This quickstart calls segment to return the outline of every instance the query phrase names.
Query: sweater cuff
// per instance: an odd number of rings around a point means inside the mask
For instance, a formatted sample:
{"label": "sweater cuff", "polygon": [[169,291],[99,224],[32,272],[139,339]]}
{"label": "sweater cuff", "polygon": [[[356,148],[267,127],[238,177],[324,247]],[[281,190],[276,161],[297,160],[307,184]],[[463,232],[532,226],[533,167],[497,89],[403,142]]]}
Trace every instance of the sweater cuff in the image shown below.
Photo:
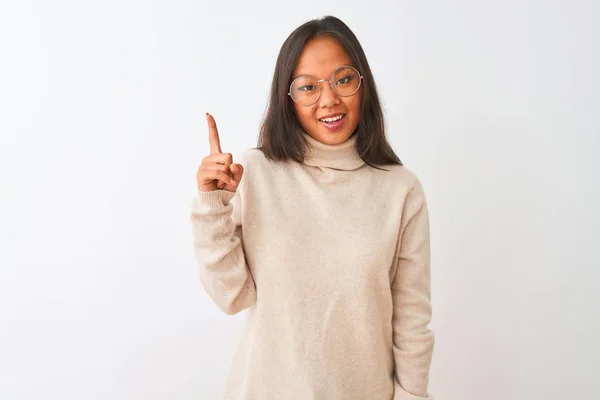
{"label": "sweater cuff", "polygon": [[196,192],[196,201],[198,205],[202,208],[215,209],[223,210],[225,206],[229,205],[232,199],[236,192],[232,192],[225,190],[217,190],[206,192],[201,191],[197,189]]}

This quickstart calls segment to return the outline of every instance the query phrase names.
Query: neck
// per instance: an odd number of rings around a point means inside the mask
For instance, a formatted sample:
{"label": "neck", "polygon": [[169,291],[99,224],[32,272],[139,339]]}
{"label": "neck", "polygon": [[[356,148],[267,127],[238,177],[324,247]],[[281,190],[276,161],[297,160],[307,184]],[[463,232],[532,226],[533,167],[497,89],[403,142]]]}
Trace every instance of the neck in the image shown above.
{"label": "neck", "polygon": [[331,145],[320,142],[308,134],[304,133],[307,143],[307,147],[305,155],[304,162],[307,165],[319,167],[325,167],[343,170],[354,170],[359,168],[366,163],[360,157],[356,149],[356,141],[357,137],[355,133],[343,143],[335,145]]}

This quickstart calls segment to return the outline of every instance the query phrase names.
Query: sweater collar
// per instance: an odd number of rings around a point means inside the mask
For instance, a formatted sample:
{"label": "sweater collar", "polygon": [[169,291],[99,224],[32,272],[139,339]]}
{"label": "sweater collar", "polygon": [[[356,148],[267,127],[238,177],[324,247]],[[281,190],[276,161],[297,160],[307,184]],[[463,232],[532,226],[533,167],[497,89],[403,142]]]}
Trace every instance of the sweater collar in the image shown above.
{"label": "sweater collar", "polygon": [[343,143],[336,145],[331,145],[320,142],[311,136],[304,132],[303,134],[306,139],[308,144],[304,158],[304,164],[319,167],[325,167],[342,170],[355,170],[365,164],[356,150],[356,144],[357,136],[355,133]]}

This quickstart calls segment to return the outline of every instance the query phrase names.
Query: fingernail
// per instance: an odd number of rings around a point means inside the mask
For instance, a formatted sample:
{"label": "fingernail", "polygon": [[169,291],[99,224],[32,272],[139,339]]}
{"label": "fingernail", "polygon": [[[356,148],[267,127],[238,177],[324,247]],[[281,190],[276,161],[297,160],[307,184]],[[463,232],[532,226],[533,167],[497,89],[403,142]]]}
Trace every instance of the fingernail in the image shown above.
{"label": "fingernail", "polygon": [[231,181],[234,186],[238,186],[238,182],[234,179],[231,180]]}

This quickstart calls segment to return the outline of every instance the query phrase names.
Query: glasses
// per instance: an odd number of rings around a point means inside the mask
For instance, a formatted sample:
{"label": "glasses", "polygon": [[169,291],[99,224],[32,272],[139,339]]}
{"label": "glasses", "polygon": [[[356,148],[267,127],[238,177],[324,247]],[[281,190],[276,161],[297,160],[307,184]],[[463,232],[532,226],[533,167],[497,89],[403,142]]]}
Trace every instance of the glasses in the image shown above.
{"label": "glasses", "polygon": [[290,86],[288,95],[298,104],[304,106],[309,106],[315,104],[319,99],[321,94],[322,82],[328,81],[333,92],[337,95],[343,97],[348,97],[357,92],[360,87],[363,76],[353,67],[346,65],[336,69],[332,74],[328,80],[323,79],[319,80],[310,76],[301,76],[294,79]]}

